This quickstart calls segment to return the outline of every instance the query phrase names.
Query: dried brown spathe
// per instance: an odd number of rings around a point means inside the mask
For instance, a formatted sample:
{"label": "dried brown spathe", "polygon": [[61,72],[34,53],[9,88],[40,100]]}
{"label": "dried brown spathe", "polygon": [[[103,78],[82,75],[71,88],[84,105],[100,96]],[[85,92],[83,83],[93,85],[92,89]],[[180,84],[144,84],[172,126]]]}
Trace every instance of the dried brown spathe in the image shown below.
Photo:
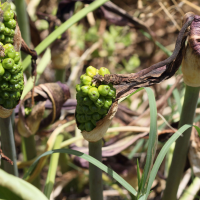
{"label": "dried brown spathe", "polygon": [[[32,110],[30,114],[26,119],[25,114],[25,103],[27,103],[27,101],[31,101],[32,95],[31,91],[26,95],[24,99],[20,102],[19,113],[19,120],[17,125],[18,129],[18,132],[25,137],[28,137],[36,133],[38,130],[48,126],[49,125],[59,118],[61,111],[62,106],[66,100],[70,98],[70,92],[68,86],[59,82],[55,83],[40,84],[40,85],[35,87],[33,96],[35,101],[39,102],[37,105],[33,106]],[[43,114],[45,109],[45,105],[47,100],[50,100],[52,104],[52,111],[47,117],[43,119]]]}

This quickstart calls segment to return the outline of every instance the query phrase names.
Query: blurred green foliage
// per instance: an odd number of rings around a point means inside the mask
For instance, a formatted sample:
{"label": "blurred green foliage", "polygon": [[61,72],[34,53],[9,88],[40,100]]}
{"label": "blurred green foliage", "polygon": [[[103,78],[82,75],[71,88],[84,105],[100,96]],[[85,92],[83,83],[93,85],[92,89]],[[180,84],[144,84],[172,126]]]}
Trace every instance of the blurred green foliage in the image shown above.
{"label": "blurred green foliage", "polygon": [[[112,61],[113,56],[116,56],[117,52],[116,53],[117,46],[121,45],[120,46],[120,49],[125,49],[133,43],[131,36],[131,33],[128,27],[122,27],[111,25],[106,29],[102,35],[99,35],[98,30],[99,25],[99,21],[97,21],[95,26],[90,27],[87,31],[83,24],[75,25],[70,28],[70,34],[71,38],[72,46],[76,46],[78,48],[82,51],[88,46],[90,46],[101,38],[103,39],[103,42],[100,50],[93,51],[92,58],[101,57],[107,58],[108,60]],[[121,63],[116,63],[116,67],[120,69],[117,73],[129,73],[134,72],[135,69],[139,66],[140,66],[140,60],[137,54],[135,54],[130,57],[126,58],[123,58]]]}

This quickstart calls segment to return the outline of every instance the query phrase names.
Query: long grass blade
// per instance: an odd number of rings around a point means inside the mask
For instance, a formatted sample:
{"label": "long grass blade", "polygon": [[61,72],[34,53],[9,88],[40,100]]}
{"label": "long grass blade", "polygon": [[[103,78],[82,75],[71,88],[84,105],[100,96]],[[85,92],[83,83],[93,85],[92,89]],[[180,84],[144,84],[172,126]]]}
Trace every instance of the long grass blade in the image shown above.
{"label": "long grass blade", "polygon": [[[185,131],[189,128],[193,126],[191,125],[187,125],[187,124],[185,125],[178,129],[179,130],[170,137],[170,138],[165,144],[162,148],[155,162],[151,172],[147,188],[146,194],[139,199],[140,200],[147,199],[150,192],[151,187],[156,176],[159,168],[165,156],[169,150],[170,147],[172,143],[176,141],[179,137]],[[194,126],[198,133],[200,136],[200,128],[196,126]]]}
{"label": "long grass blade", "polygon": [[141,192],[144,193],[145,193],[146,188],[150,174],[151,168],[152,168],[156,150],[157,146],[157,110],[155,98],[154,94],[151,88],[145,88],[146,91],[148,95],[149,100],[150,114],[150,129],[148,145],[146,162],[145,165],[143,174],[142,179],[142,183]]}
{"label": "long grass blade", "polygon": [[[53,154],[51,157],[50,163],[48,171],[48,175],[47,176],[45,185],[44,189],[44,193],[47,197],[49,200],[52,190],[53,190],[53,186],[55,181],[56,171],[58,166],[59,154]],[[64,136],[62,135],[58,135],[56,139],[54,147],[55,149],[60,148],[60,145],[63,140]]]}
{"label": "long grass blade", "polygon": [[174,89],[173,91],[173,95],[175,99],[176,103],[178,107],[178,111],[181,116],[181,112],[182,108],[180,95],[178,91],[178,89]]}
{"label": "long grass blade", "polygon": [[81,152],[69,149],[57,149],[55,150],[48,151],[38,157],[35,162],[31,165],[27,172],[24,176],[23,178],[26,179],[31,173],[37,164],[37,163],[39,160],[41,158],[45,156],[50,155],[54,153],[66,153],[74,155],[82,158],[86,160],[94,165],[98,167],[102,170],[107,173],[113,178],[116,180],[125,188],[136,197],[137,193],[135,189],[120,176],[115,172],[111,169],[107,167],[107,166],[103,164],[99,161],[88,155]]}

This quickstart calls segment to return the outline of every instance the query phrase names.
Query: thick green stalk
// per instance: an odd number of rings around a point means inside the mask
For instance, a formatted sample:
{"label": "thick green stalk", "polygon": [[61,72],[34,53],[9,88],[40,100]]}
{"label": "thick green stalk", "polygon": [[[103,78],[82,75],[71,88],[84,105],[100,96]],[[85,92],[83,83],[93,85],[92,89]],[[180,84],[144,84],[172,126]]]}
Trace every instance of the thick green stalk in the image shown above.
{"label": "thick green stalk", "polygon": [[56,74],[55,75],[56,81],[59,81],[63,83],[65,82],[66,74],[66,68],[64,69],[55,69]]}
{"label": "thick green stalk", "polygon": [[[31,136],[27,138],[23,137],[21,137],[22,139],[22,150],[24,158],[24,160],[28,161],[33,159],[37,157],[36,145],[34,137],[34,135]],[[41,177],[37,176],[32,183],[35,186],[39,189],[40,189],[40,178]]]}
{"label": "thick green stalk", "polygon": [[[30,46],[31,39],[30,36],[30,30],[28,16],[26,9],[26,4],[25,0],[18,0],[16,1],[15,2],[17,15],[18,25],[19,25],[22,37],[28,46]],[[34,135],[27,138],[22,138],[23,153],[24,157],[27,161],[32,159],[36,157],[37,156],[35,140],[34,139]],[[34,185],[38,188],[40,189],[40,180],[39,176],[31,183]],[[25,72],[27,78],[29,78],[31,75],[31,66],[29,65]],[[26,55],[22,53],[22,59],[24,60],[26,57]]]}
{"label": "thick green stalk", "polygon": [[[52,192],[55,181],[56,172],[58,164],[59,157],[59,153],[54,153],[56,154],[52,154],[49,167],[48,173],[46,181],[44,190],[44,194],[46,195],[49,200],[50,198],[51,192]],[[59,149],[64,137],[62,136],[64,135],[58,135],[55,142],[54,149]]]}
{"label": "thick green stalk", "polygon": [[[170,168],[168,177],[165,192],[164,190],[163,200],[176,200],[177,198],[177,192],[180,181],[182,177],[186,160],[187,157],[190,138],[191,132],[191,128],[188,128],[183,134],[176,142],[176,144],[173,156],[172,163]],[[193,124],[193,121],[197,104],[197,101],[199,96],[199,92],[200,88],[198,87],[191,87],[186,85],[186,89],[184,99],[179,125],[179,127],[181,127],[186,124]]]}
{"label": "thick green stalk", "polygon": [[5,161],[3,161],[3,169],[7,172],[13,175],[18,176],[18,171],[16,161],[16,152],[14,138],[13,131],[13,127],[11,119],[11,116],[7,118],[0,118],[0,122],[1,138],[1,144],[3,153],[13,161],[13,165]]}
{"label": "thick green stalk", "polygon": [[[28,46],[30,46],[31,39],[30,36],[30,30],[28,16],[26,9],[26,5],[25,0],[16,0],[15,3],[17,15],[18,26],[19,25],[22,37]],[[31,72],[31,66],[29,65],[25,72],[28,79],[29,76],[30,78]],[[23,52],[22,54],[22,58],[23,60],[27,57],[26,56]]]}
{"label": "thick green stalk", "polygon": [[[103,200],[103,193],[102,176],[102,170],[97,167],[94,165],[90,163],[89,164],[89,178],[90,196],[91,200]],[[96,142],[89,142],[89,155],[95,158],[101,162],[102,158],[102,140],[100,140]]]}

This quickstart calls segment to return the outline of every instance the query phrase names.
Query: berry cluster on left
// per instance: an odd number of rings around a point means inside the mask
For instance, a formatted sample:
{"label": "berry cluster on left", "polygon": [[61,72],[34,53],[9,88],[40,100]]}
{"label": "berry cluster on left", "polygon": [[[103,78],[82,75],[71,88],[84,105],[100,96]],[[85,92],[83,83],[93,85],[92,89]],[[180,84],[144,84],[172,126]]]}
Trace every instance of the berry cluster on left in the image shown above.
{"label": "berry cluster on left", "polygon": [[20,59],[20,53],[15,51],[13,44],[14,40],[15,31],[16,25],[16,21],[14,18],[14,12],[12,11],[9,3],[5,3],[1,5],[0,6],[0,10],[2,17],[3,15],[3,20],[0,24],[0,79],[0,105],[4,107],[4,108],[11,109],[15,107],[18,103],[22,93],[24,86],[23,68]]}

